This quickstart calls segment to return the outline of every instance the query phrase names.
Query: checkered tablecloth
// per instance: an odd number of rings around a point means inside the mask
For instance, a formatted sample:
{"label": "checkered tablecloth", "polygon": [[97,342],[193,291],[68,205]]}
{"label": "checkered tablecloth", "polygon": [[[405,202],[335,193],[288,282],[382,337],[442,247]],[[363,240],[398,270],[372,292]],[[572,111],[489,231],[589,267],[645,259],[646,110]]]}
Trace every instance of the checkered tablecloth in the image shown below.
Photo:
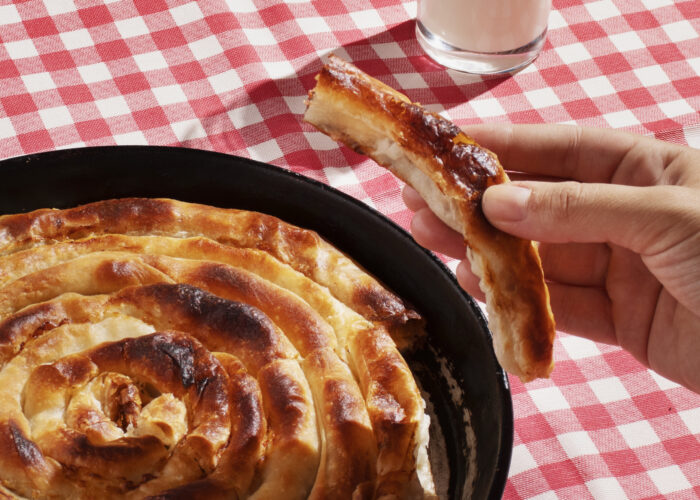
{"label": "checkered tablecloth", "polygon": [[[103,1],[63,0],[9,2],[0,0],[0,158],[47,150],[88,145],[129,144],[182,145],[250,157],[297,171],[347,192],[407,227],[411,216],[400,199],[400,183],[382,169],[301,123],[304,101],[322,57],[332,51],[459,124],[482,122],[558,122],[626,129],[700,147],[700,3],[696,0],[555,0],[546,47],[534,64],[512,77],[480,78],[443,70],[423,56],[414,36],[415,1],[381,0],[312,1],[306,0]],[[515,447],[505,498],[615,498],[697,498],[700,494],[700,397],[650,372],[620,349],[561,334],[554,345],[558,365],[550,380],[523,385],[512,379],[515,420]]]}

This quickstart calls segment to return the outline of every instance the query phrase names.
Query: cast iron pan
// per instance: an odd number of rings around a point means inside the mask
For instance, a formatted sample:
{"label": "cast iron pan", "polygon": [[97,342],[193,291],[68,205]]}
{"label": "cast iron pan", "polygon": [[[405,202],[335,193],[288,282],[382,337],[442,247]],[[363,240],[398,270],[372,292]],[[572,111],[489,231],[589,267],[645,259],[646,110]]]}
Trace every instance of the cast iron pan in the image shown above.
{"label": "cast iron pan", "polygon": [[[473,495],[474,499],[496,499],[502,496],[509,466],[513,436],[512,406],[507,378],[496,361],[485,321],[476,303],[462,291],[449,271],[430,253],[415,243],[407,233],[380,214],[354,199],[326,185],[273,166],[229,155],[182,148],[113,146],[56,151],[0,161],[0,214],[21,212],[47,207],[64,208],[98,200],[122,197],[166,197],[218,206],[260,211],[277,216],[290,223],[314,230],[352,257],[417,309],[426,318],[429,337],[438,354],[426,349],[408,358],[422,386],[429,394],[445,437],[449,470],[449,498],[463,499],[469,469],[464,409],[469,410],[477,444],[477,472]],[[454,402],[437,360],[441,355],[446,359],[449,371],[465,395],[462,403]]]}

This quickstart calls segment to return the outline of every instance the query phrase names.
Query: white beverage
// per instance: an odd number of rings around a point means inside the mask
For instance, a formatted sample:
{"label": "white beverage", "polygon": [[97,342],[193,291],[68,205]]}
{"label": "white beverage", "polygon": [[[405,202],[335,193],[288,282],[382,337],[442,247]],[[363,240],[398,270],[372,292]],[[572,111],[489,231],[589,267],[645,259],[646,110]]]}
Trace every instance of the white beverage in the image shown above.
{"label": "white beverage", "polygon": [[[551,7],[551,0],[418,0],[418,32],[419,40],[430,56],[442,63],[454,67],[439,59],[430,49],[447,53],[449,57],[458,57],[457,52],[469,52],[483,54],[477,58],[483,59],[486,53],[498,53],[513,51],[523,55],[523,63],[534,59],[542,45]],[[509,68],[499,68],[497,63],[493,71],[482,71],[487,73],[507,70]]]}

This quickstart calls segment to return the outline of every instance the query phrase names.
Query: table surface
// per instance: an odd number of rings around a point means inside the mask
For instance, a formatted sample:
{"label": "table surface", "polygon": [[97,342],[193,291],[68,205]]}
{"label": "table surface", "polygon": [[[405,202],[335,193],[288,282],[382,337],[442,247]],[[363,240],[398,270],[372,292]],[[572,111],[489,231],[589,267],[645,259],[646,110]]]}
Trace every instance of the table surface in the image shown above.
{"label": "table surface", "polygon": [[[414,36],[415,1],[385,0],[346,0],[340,3],[303,0],[213,0],[193,2],[155,0],[87,2],[80,0],[0,2],[0,158],[60,148],[115,144],[181,145],[250,157],[290,169],[329,184],[367,203],[406,228],[412,216],[400,199],[400,182],[375,164],[326,138],[301,121],[305,97],[324,56],[332,51],[460,125],[482,122],[565,123],[625,129],[700,148],[700,3],[696,0],[554,0],[546,46],[536,62],[515,75],[485,78],[446,71],[423,56]],[[555,343],[556,368],[551,379],[525,385],[511,378],[515,420],[515,443],[505,498],[697,498],[700,494],[700,396],[650,372],[622,350],[561,333]]]}

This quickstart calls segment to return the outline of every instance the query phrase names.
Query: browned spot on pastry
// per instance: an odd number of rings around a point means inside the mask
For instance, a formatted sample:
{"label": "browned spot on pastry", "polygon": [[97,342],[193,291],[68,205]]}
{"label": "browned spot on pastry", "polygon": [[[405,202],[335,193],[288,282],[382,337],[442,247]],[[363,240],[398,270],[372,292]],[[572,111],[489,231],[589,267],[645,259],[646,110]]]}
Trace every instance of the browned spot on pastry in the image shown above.
{"label": "browned spot on pastry", "polygon": [[80,355],[73,355],[57,362],[51,365],[41,365],[36,368],[32,374],[31,379],[35,379],[43,381],[45,385],[52,384],[56,386],[72,386],[87,381],[96,370],[94,363],[87,357]]}
{"label": "browned spot on pastry", "polygon": [[385,388],[376,384],[379,386],[372,396],[372,403],[377,411],[381,413],[381,419],[376,420],[377,424],[389,427],[395,424],[400,424],[407,421],[407,416],[406,412],[394,395]]}
{"label": "browned spot on pastry", "polygon": [[183,314],[195,324],[205,325],[216,330],[257,343],[270,343],[273,327],[268,318],[256,308],[242,303],[226,300],[187,284],[168,285],[164,284],[142,288],[145,293],[151,293],[163,306],[172,308]]}
{"label": "browned spot on pastry", "polygon": [[33,223],[33,219],[25,214],[18,214],[16,215],[6,216],[3,222],[3,226],[5,227],[12,238],[16,238],[29,232]]}
{"label": "browned spot on pastry", "polygon": [[65,321],[65,315],[61,313],[60,309],[49,303],[42,303],[25,309],[16,314],[11,316],[0,322],[0,366],[5,363],[20,350],[24,342],[31,338],[38,337],[44,332],[57,327]]}
{"label": "browned spot on pastry", "polygon": [[124,437],[104,445],[98,445],[91,443],[85,435],[68,429],[63,429],[55,435],[46,440],[44,446],[48,455],[62,463],[73,467],[93,469],[99,472],[103,477],[113,477],[122,475],[129,471],[138,478],[146,472],[146,464],[157,460],[167,452],[165,445],[155,436]]}
{"label": "browned spot on pastry", "polygon": [[213,286],[220,285],[234,290],[242,296],[251,292],[253,284],[250,275],[245,274],[234,268],[223,264],[206,262],[200,265],[194,276],[203,282]]}
{"label": "browned spot on pastry", "polygon": [[120,295],[128,300],[132,300],[139,305],[147,321],[155,321],[162,328],[175,328],[188,332],[206,345],[212,351],[237,352],[239,348],[250,354],[251,369],[255,372],[266,363],[274,359],[290,355],[282,338],[269,318],[258,309],[243,303],[227,300],[190,285],[182,284],[158,284],[148,286],[125,289]]}
{"label": "browned spot on pastry", "polygon": [[[136,372],[151,378],[148,382],[162,384],[166,388],[181,395],[183,391],[193,385],[195,381],[195,340],[189,338],[183,334],[171,334],[158,333],[107,344],[96,349],[90,354],[90,358],[99,366],[107,369],[124,367],[139,370]],[[198,378],[202,379],[202,373]]]}
{"label": "browned spot on pastry", "polygon": [[119,283],[133,281],[135,278],[138,283],[138,277],[142,274],[140,267],[134,263],[126,261],[120,261],[106,260],[97,267],[95,274],[95,279],[102,283]]}
{"label": "browned spot on pastry", "polygon": [[[331,401],[330,405],[331,409],[330,416],[333,424],[339,427],[352,426],[353,423],[357,421],[357,414],[360,409],[357,400],[351,397],[352,389],[348,389],[346,381],[331,379],[324,382],[324,396],[327,401]],[[346,433],[341,432],[342,436]]]}
{"label": "browned spot on pastry", "polygon": [[[415,318],[419,317],[415,312],[408,310],[401,300],[394,295],[379,287],[358,286],[355,290],[353,299],[358,303],[365,306],[364,312],[368,319],[375,321],[390,320],[396,320],[402,322],[409,318]],[[397,319],[397,315],[404,316]]]}
{"label": "browned spot on pastry", "polygon": [[462,189],[467,199],[481,195],[487,186],[499,181],[503,177],[496,159],[492,153],[471,142],[465,142],[466,138],[458,127],[438,115],[427,112],[415,104],[395,101],[391,101],[393,105],[398,108],[394,111],[404,119],[410,133],[403,137],[403,146],[425,155],[435,155],[441,160],[445,174],[451,177],[452,181]]}
{"label": "browned spot on pastry", "polygon": [[35,330],[41,329],[45,327],[46,329],[56,327],[53,323],[56,316],[56,307],[50,303],[43,303],[31,306],[3,320],[0,324],[0,344],[6,344],[11,342],[19,332],[28,328]]}
{"label": "browned spot on pastry", "polygon": [[29,440],[15,422],[10,420],[7,424],[1,427],[0,435],[6,436],[10,438],[9,440],[12,447],[6,446],[2,448],[8,450],[13,449],[17,451],[17,455],[26,466],[38,465],[43,462],[43,456],[36,444]]}
{"label": "browned spot on pastry", "polygon": [[236,429],[237,433],[238,447],[257,446],[257,441],[263,433],[262,425],[263,417],[258,385],[253,377],[247,376],[240,378],[235,384],[231,399],[232,407],[236,412],[239,418]]}
{"label": "browned spot on pastry", "polygon": [[292,254],[304,258],[304,249],[313,248],[319,244],[321,238],[314,232],[310,231],[283,223],[278,219],[276,222],[277,226],[277,230],[281,233],[290,246],[297,250]]}
{"label": "browned spot on pastry", "polygon": [[[163,353],[171,360],[173,365],[180,374],[180,379],[182,383],[183,387],[187,388],[194,383],[194,356],[192,344],[187,343],[172,343],[168,341],[159,341],[157,345],[157,350]],[[202,378],[202,383],[198,389],[200,393],[209,381],[209,378]]]}
{"label": "browned spot on pastry", "polygon": [[251,234],[256,237],[248,239],[251,246],[271,254],[281,261],[290,264],[290,258],[294,258],[294,267],[299,271],[308,276],[312,275],[315,261],[312,257],[306,255],[306,250],[314,248],[319,242],[319,237],[313,232],[285,224],[275,217],[262,214],[258,214],[250,219]]}
{"label": "browned spot on pastry", "polygon": [[335,333],[329,325],[305,302],[285,289],[278,287],[254,274],[237,269],[228,265],[215,263],[202,263],[191,273],[187,273],[185,281],[196,285],[227,299],[246,303],[258,308],[278,326],[282,329],[295,346],[303,355],[316,349],[334,345]]}
{"label": "browned spot on pastry", "polygon": [[368,429],[364,424],[360,415],[365,409],[360,407],[361,401],[352,396],[353,390],[347,386],[347,382],[335,379],[325,380],[324,387],[324,398],[329,406],[328,411],[329,421],[327,425],[336,436],[337,444],[342,444],[342,449],[353,451],[345,457],[346,475],[344,479],[347,485],[358,485],[374,476],[374,458],[368,449],[364,450],[357,443],[367,443]]}
{"label": "browned spot on pastry", "polygon": [[[19,488],[30,489],[46,484],[42,476],[50,474],[52,470],[39,447],[27,437],[25,433],[13,418],[0,423],[0,465],[4,473],[2,484],[12,490]],[[18,498],[12,495],[13,499]]]}
{"label": "browned spot on pastry", "polygon": [[146,500],[222,500],[232,498],[236,498],[235,492],[225,489],[215,481],[206,478],[164,491],[156,495],[148,496]]}
{"label": "browned spot on pastry", "polygon": [[94,231],[99,233],[135,230],[146,231],[168,222],[172,222],[177,218],[171,204],[164,200],[140,198],[128,198],[124,199],[101,201],[66,210],[39,210],[23,214],[3,216],[0,225],[0,243],[3,243],[3,228],[19,247],[29,241],[39,239],[63,239],[67,236],[78,237]]}
{"label": "browned spot on pastry", "polygon": [[284,435],[292,435],[299,423],[308,414],[308,409],[303,391],[298,382],[271,366],[263,370],[259,375],[260,382],[264,387],[267,398],[268,414],[276,420],[277,426]]}
{"label": "browned spot on pastry", "polygon": [[[210,477],[215,483],[228,490],[235,490],[227,498],[245,496],[246,491],[252,481],[255,470],[267,444],[265,440],[267,430],[266,419],[263,410],[262,396],[257,381],[247,373],[244,366],[235,356],[225,353],[216,353],[216,357],[221,364],[228,376],[231,408],[231,434],[227,448],[223,452],[220,457],[216,469]],[[236,474],[231,473],[236,470]]]}
{"label": "browned spot on pastry", "polygon": [[[372,396],[372,404],[377,413],[381,414],[381,419],[376,420],[377,424],[385,426],[388,428],[396,424],[408,424],[415,425],[415,422],[408,422],[407,409],[402,406],[400,401],[396,397],[396,395],[391,393],[387,388],[381,387],[376,390]],[[376,416],[374,414],[370,416]]]}
{"label": "browned spot on pastry", "polygon": [[63,211],[66,221],[83,223],[92,220],[108,227],[122,227],[126,221],[138,221],[142,227],[154,227],[161,223],[175,219],[175,215],[172,209],[172,205],[162,200],[142,198],[124,198],[126,199],[108,200],[89,204]]}

